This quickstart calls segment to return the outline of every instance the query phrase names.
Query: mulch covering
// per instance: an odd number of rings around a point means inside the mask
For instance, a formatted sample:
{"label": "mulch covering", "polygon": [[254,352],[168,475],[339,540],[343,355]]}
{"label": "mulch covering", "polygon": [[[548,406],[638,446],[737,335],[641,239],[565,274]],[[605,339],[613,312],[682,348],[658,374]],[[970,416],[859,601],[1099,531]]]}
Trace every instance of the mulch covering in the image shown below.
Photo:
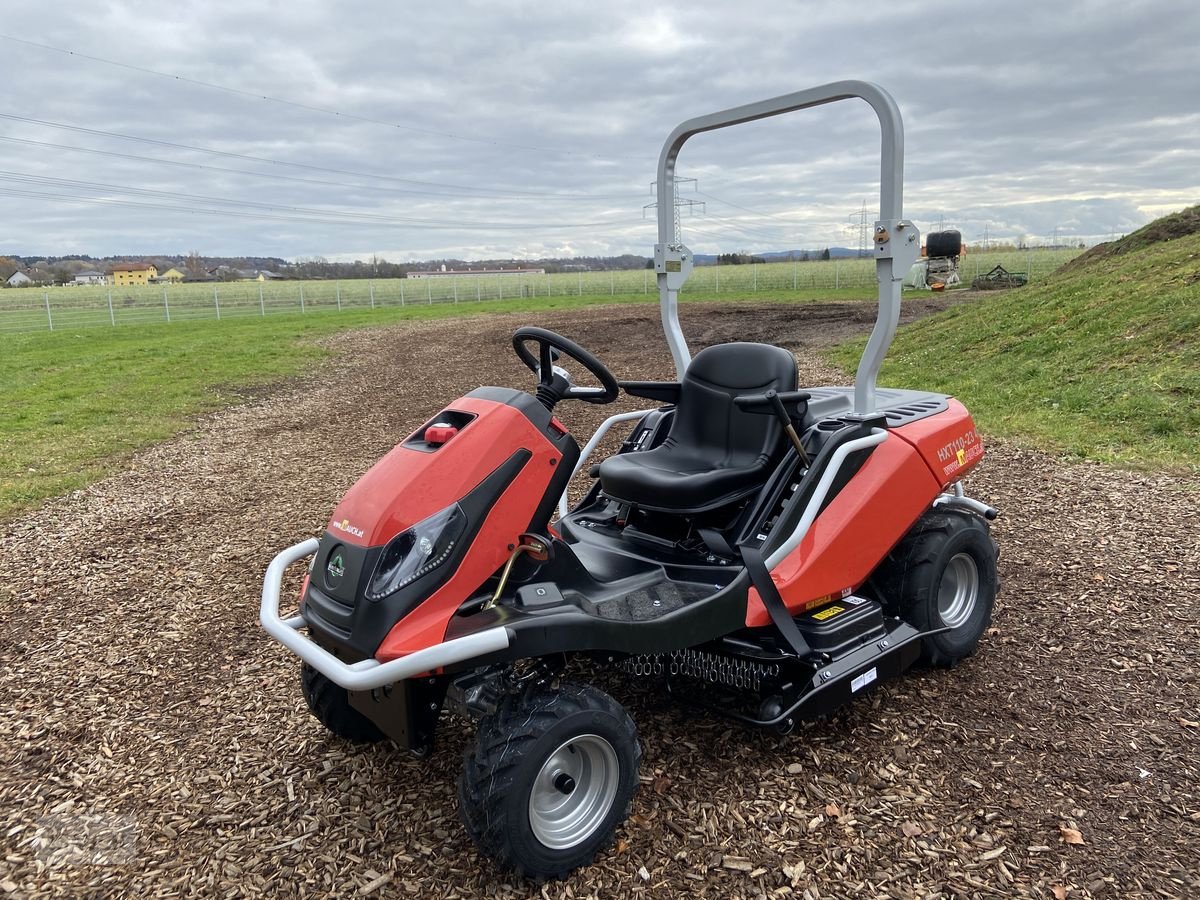
{"label": "mulch covering", "polygon": [[[508,347],[514,317],[493,315],[375,329],[329,339],[338,356],[312,377],[242,402],[134,459],[126,472],[6,524],[0,532],[0,709],[0,892],[20,896],[338,895],[454,897],[1102,897],[1200,897],[1200,599],[1200,479],[1065,463],[1015,444],[994,441],[968,490],[1004,512],[995,525],[1004,589],[980,654],[951,671],[919,671],[877,688],[827,721],[806,724],[789,737],[753,731],[677,706],[646,681],[604,678],[638,723],[645,752],[642,788],[614,847],[567,881],[538,887],[508,877],[478,857],[457,820],[454,787],[470,728],[447,718],[434,756],[419,762],[385,744],[359,751],[326,734],[303,707],[295,658],[266,637],[256,622],[262,572],[276,550],[321,531],[340,494],[375,460],[442,404],[481,383],[528,385],[531,379]],[[720,340],[764,338],[796,350],[805,384],[835,379],[810,353],[819,342],[868,328],[874,311],[854,303],[796,307],[728,305],[684,307],[692,348]],[[622,307],[542,315],[537,321],[591,348],[624,379],[672,375],[655,309]],[[613,407],[562,404],[559,415],[581,435],[628,400]],[[908,305],[911,315],[950,301],[940,298]]]}

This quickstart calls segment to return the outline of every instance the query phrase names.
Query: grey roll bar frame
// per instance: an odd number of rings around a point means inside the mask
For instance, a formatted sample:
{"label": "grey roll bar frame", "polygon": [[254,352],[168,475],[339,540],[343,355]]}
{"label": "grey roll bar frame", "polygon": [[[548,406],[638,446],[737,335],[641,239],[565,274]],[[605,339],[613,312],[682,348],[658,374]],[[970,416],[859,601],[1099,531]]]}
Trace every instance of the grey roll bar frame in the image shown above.
{"label": "grey roll bar frame", "polygon": [[680,379],[691,358],[678,318],[678,294],[693,268],[692,252],[674,235],[674,177],[676,161],[685,142],[697,134],[852,98],[864,99],[878,116],[881,132],[880,208],[874,228],[874,254],[879,290],[877,319],[859,365],[854,385],[854,412],[860,416],[876,413],[875,388],[880,368],[899,322],[901,281],[920,254],[920,234],[913,224],[902,217],[904,144],[902,119],[895,101],[881,86],[868,82],[847,79],[689,119],[677,126],[668,137],[660,154],[656,181],[658,236],[654,259],[663,328]]}

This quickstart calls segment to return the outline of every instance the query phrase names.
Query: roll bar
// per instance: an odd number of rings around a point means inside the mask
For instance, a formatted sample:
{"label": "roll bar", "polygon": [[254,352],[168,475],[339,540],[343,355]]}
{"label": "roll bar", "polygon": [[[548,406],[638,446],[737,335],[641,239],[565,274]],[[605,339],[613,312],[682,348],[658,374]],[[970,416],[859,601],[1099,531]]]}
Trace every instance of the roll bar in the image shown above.
{"label": "roll bar", "polygon": [[880,87],[867,81],[840,81],[686,120],[673,130],[663,146],[658,163],[657,184],[658,241],[654,257],[663,328],[680,379],[691,358],[678,318],[678,294],[693,268],[692,252],[674,235],[674,176],[676,160],[686,140],[697,134],[851,98],[863,99],[874,109],[881,126],[880,212],[874,227],[874,252],[879,290],[877,319],[857,370],[854,394],[854,412],[863,416],[876,412],[875,387],[880,367],[893,338],[899,319],[902,278],[919,256],[920,234],[912,223],[902,218],[903,170],[903,127],[900,113],[892,97]]}

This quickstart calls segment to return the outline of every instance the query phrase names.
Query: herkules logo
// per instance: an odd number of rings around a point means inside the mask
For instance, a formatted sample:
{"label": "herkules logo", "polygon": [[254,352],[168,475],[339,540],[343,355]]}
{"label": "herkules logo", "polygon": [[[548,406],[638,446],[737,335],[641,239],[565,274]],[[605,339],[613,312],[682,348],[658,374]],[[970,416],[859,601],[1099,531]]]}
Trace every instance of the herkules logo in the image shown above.
{"label": "herkules logo", "polygon": [[326,567],[326,584],[331,589],[337,588],[345,574],[345,564],[341,552],[335,554],[330,558]]}
{"label": "herkules logo", "polygon": [[350,524],[348,519],[344,519],[339,522],[335,521],[331,523],[332,527],[350,534],[356,537],[364,538],[364,531]]}

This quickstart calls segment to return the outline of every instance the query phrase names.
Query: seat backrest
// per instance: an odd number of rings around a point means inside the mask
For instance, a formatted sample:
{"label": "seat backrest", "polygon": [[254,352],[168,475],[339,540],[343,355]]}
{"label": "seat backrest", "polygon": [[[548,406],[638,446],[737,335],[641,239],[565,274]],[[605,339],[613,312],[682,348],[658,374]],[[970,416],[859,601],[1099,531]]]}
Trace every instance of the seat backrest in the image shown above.
{"label": "seat backrest", "polygon": [[775,416],[742,411],[733,404],[733,397],[745,394],[760,393],[771,388],[781,391],[796,390],[797,375],[795,359],[788,350],[768,344],[739,342],[711,346],[699,352],[692,360],[683,377],[681,395],[670,431],[664,442],[706,457],[714,468],[745,467],[759,464],[771,456],[779,444],[782,428]]}

